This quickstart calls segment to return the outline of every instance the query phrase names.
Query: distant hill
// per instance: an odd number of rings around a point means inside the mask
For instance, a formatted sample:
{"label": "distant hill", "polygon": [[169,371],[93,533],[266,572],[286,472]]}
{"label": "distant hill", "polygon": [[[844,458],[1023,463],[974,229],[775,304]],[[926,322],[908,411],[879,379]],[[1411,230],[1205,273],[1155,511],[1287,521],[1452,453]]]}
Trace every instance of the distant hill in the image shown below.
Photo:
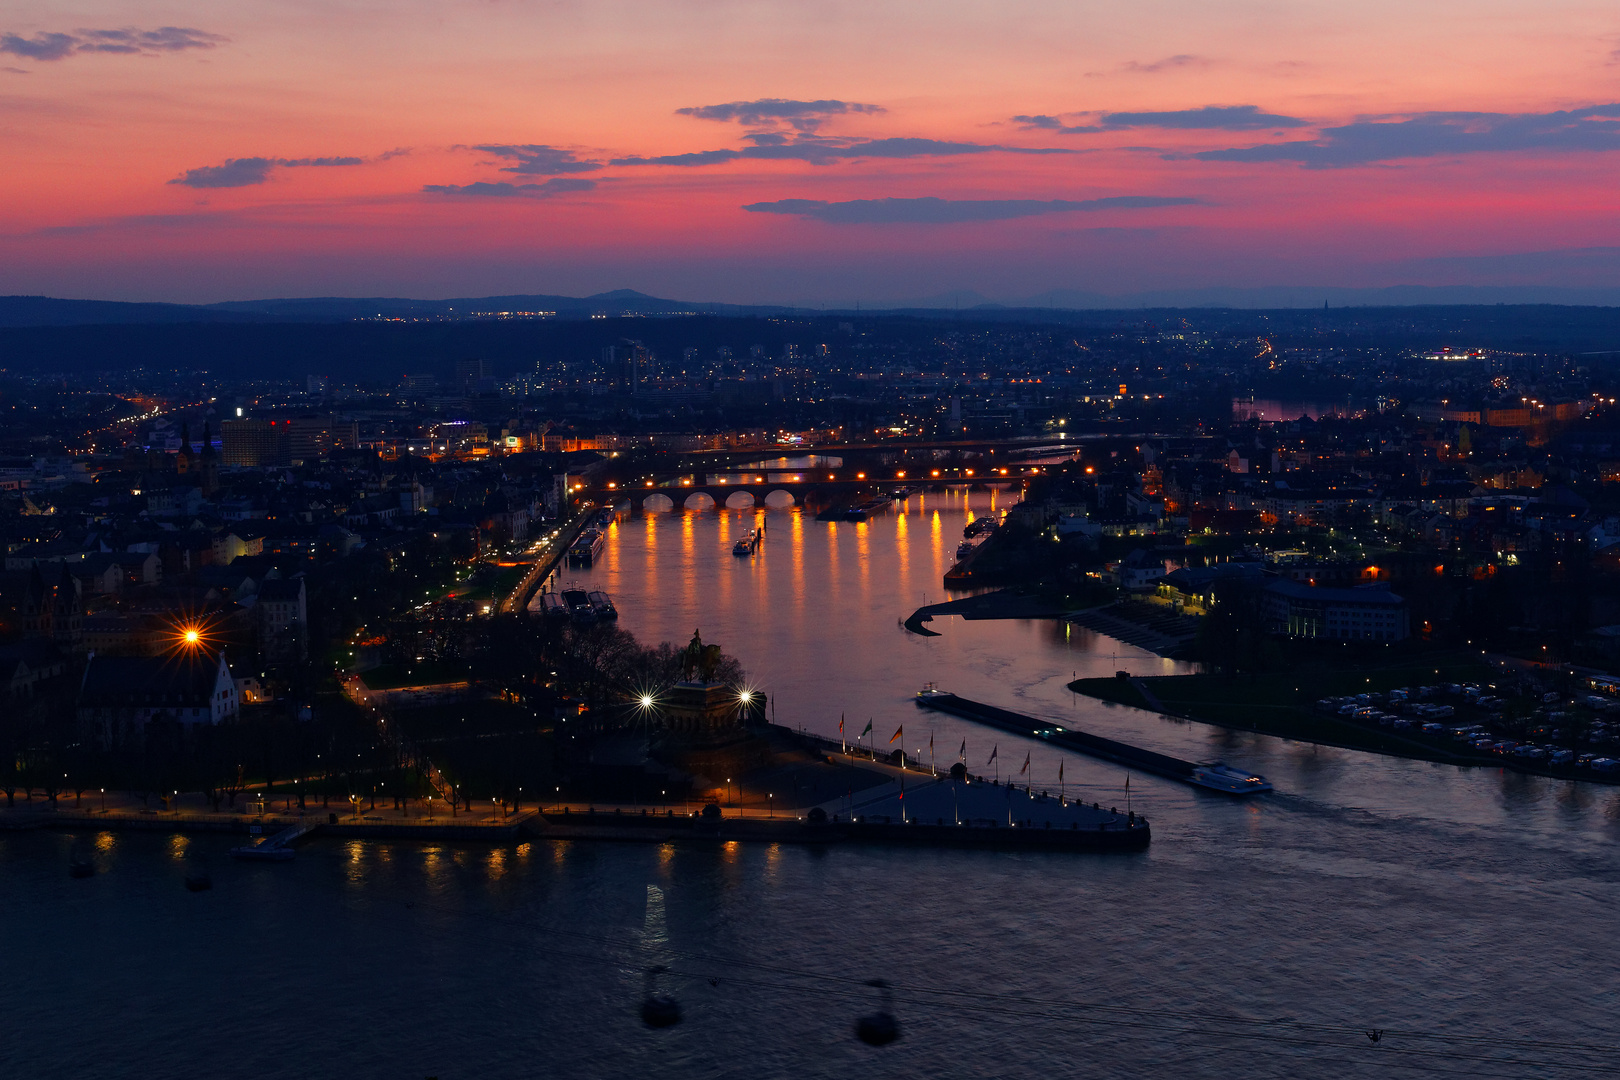
{"label": "distant hill", "polygon": [[584,297],[530,294],[426,300],[403,298],[307,298],[236,301],[208,305],[205,310],[264,316],[279,321],[321,322],[381,318],[466,318],[487,317],[507,312],[553,312],[559,317],[586,318],[598,314],[618,315],[627,313],[648,315],[694,313],[731,314],[780,313],[791,309],[777,306],[755,306],[689,302],[658,298],[626,288]]}
{"label": "distant hill", "polygon": [[998,300],[966,289],[892,302],[851,301],[810,306],[743,305],[672,300],[623,289],[583,297],[525,294],[431,300],[391,297],[350,298],[342,297],[274,298],[196,305],[61,299],[41,296],[0,296],[0,328],[128,325],[277,323],[326,324],[382,319],[450,321],[498,317],[503,313],[550,312],[560,319],[586,319],[596,316],[712,315],[741,317],[791,314],[806,315],[955,312],[976,313],[1003,320],[1041,312],[1043,320],[1069,313],[1139,312],[1168,309],[1222,309],[1264,311],[1354,307],[1365,308],[1524,306],[1620,307],[1620,288],[1572,288],[1544,286],[1399,286],[1363,289],[1303,286],[1256,287],[1215,287],[1112,295],[1059,289],[1028,297]]}
{"label": "distant hill", "polygon": [[580,298],[548,295],[516,295],[438,300],[328,297],[263,299],[195,305],[62,299],[38,296],[0,296],[0,327],[31,327],[144,324],[265,322],[328,323],[373,319],[472,318],[506,312],[546,311],[565,318],[588,318],[594,315],[718,314],[723,315],[779,314],[793,310],[785,307],[698,303],[664,299],[625,289]]}
{"label": "distant hill", "polygon": [[0,327],[25,327],[216,322],[235,323],[252,321],[251,317],[224,310],[215,310],[189,305],[154,303],[130,303],[111,301],[62,299],[40,296],[2,296],[0,300]]}

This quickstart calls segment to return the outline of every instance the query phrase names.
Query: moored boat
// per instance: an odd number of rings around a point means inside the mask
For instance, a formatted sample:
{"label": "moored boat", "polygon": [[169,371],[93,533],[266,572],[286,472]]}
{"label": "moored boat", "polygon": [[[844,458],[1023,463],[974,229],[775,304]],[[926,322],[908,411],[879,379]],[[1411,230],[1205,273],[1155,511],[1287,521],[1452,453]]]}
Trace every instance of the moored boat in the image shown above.
{"label": "moored boat", "polygon": [[605,536],[599,529],[592,527],[581,533],[569,550],[568,557],[570,563],[579,566],[591,566],[600,555],[605,543]]}
{"label": "moored boat", "polygon": [[598,590],[592,590],[588,594],[592,607],[598,619],[609,620],[617,619],[618,613],[610,597],[606,592]]}
{"label": "moored boat", "polygon": [[576,623],[586,624],[596,621],[596,611],[586,590],[575,587],[569,587],[562,590],[561,597],[569,615]]}

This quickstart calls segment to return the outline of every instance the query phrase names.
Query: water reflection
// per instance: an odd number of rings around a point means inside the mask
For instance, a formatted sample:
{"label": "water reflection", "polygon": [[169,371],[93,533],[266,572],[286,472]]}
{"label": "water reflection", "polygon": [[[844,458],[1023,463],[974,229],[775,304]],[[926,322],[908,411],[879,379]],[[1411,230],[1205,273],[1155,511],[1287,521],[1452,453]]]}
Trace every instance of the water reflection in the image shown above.
{"label": "water reflection", "polygon": [[[1224,759],[1265,773],[1280,790],[1336,806],[1368,807],[1392,816],[1437,816],[1472,826],[1503,823],[1527,813],[1550,829],[1575,816],[1588,829],[1620,813],[1609,795],[1561,799],[1562,782],[1451,768],[1320,747],[1158,716],[1073,695],[1066,686],[1074,677],[1106,677],[1123,668],[1139,674],[1171,674],[1191,669],[1056,619],[966,622],[939,617],[931,627],[942,636],[920,639],[896,625],[920,604],[949,598],[941,583],[967,522],[1017,499],[1017,492],[952,490],[917,494],[863,523],[819,522],[805,509],[643,513],[640,525],[613,531],[602,562],[578,576],[613,594],[622,614],[620,625],[649,643],[686,641],[694,628],[739,657],[755,683],[766,690],[777,721],[836,738],[838,716],[873,718],[876,730],[890,731],[917,714],[914,690],[931,681],[969,696],[1192,760]],[[1249,815],[1237,805],[1158,778],[1134,777],[1131,791],[1154,820],[1240,823]],[[1043,743],[1031,763],[1035,784],[1053,787],[1060,763],[1068,789],[1110,802],[1122,798],[1125,770],[1105,762],[1054,752]],[[931,716],[927,722],[940,745],[988,748],[997,740],[1014,773],[1030,747],[951,717]],[[763,552],[749,559],[735,558],[725,542],[759,520],[768,528]]]}

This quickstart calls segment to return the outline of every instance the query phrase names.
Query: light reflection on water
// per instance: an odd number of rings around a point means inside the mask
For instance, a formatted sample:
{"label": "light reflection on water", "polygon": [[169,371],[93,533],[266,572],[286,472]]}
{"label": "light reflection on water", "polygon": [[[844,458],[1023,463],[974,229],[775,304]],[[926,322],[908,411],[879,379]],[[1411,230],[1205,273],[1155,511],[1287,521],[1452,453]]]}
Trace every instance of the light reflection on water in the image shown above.
{"label": "light reflection on water", "polygon": [[[911,696],[922,681],[1187,757],[1224,757],[1265,771],[1280,791],[1246,803],[1132,775],[1131,802],[1154,822],[1154,844],[1138,857],[1085,857],[849,847],[572,844],[540,840],[493,848],[313,840],[288,864],[243,864],[223,856],[232,838],[198,834],[186,847],[215,855],[212,892],[186,893],[161,833],[98,834],[98,875],[69,879],[67,834],[0,833],[0,877],[7,889],[0,950],[23,977],[0,982],[0,1013],[9,1019],[8,1064],[16,1075],[169,1075],[218,1070],[220,1030],[229,1030],[230,1071],[259,1076],[897,1077],[928,1075],[1230,1076],[1374,1078],[1439,1074],[1537,1075],[1543,1070],[1391,1055],[1359,1035],[1361,1026],[1593,1043],[1613,1029],[1612,941],[1620,899],[1620,790],[1519,775],[1388,759],[1216,729],[1072,697],[1071,677],[1179,668],[1067,623],[934,621],[939,638],[916,638],[895,624],[925,599],[937,601],[967,514],[989,511],[991,495],[921,494],[859,526],[773,510],[765,551],[737,559],[723,542],[753,520],[677,512],[616,526],[600,564],[576,576],[615,595],[623,626],[647,641],[685,641],[694,627],[738,656],[774,701],[780,722],[835,735],[838,715],[873,716],[881,740],[903,721],[913,753],[933,734],[944,765],[965,739],[973,772],[1030,755],[1035,787],[1054,787],[1060,760],[1070,797],[1124,805],[1123,770],[916,709]],[[658,886],[681,1026],[655,1034],[638,1023],[650,885]],[[1350,1039],[1307,1045],[1188,1032],[1165,1015],[1234,1014],[1344,1025]],[[872,1005],[862,981],[879,975],[900,985],[901,1046],[874,1053],[850,1038],[852,1018]],[[1141,1022],[1101,1021],[1084,1004],[1128,1004]]]}

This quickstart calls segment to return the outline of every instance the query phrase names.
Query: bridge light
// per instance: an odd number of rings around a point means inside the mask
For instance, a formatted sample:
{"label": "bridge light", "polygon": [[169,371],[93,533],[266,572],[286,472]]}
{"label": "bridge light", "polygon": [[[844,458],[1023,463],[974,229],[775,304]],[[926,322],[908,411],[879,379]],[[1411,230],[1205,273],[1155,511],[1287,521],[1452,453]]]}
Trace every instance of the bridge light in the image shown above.
{"label": "bridge light", "polygon": [[608,482],[606,486],[610,489],[613,489],[617,486],[615,482]]}
{"label": "bridge light", "polygon": [[940,477],[940,470],[936,469],[931,472],[932,477]]}
{"label": "bridge light", "polygon": [[964,471],[967,476],[971,476],[974,475],[974,471],[972,469],[968,469]]}
{"label": "bridge light", "polygon": [[646,482],[646,487],[650,488],[654,486],[654,482],[650,480]]}
{"label": "bridge light", "polygon": [[862,480],[866,479],[864,471],[857,474],[857,479]]}
{"label": "bridge light", "polygon": [[902,470],[897,472],[897,479],[904,479],[906,476],[906,472]]}

